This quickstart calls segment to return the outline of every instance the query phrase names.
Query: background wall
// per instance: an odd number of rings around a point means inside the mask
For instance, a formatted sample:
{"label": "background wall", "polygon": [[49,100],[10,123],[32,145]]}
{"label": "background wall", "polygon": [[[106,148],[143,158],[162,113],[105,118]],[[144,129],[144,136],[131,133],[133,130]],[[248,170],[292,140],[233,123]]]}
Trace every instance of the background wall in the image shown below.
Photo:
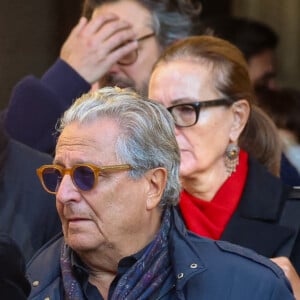
{"label": "background wall", "polygon": [[60,47],[68,32],[78,18],[81,4],[81,0],[29,0],[25,1],[15,0],[9,0],[1,3],[0,18],[0,110],[7,104],[11,90],[18,80],[30,73],[39,76],[52,64],[58,55]]}
{"label": "background wall", "polygon": [[[0,14],[0,110],[6,106],[13,86],[25,75],[32,74],[39,77],[55,60],[59,54],[60,47],[70,31],[77,21],[81,10],[82,0],[29,0],[25,1],[15,0],[2,2]],[[287,0],[283,1],[265,0],[201,0],[203,7],[203,16],[212,15],[231,14],[239,16],[248,16],[265,22],[277,31],[282,39],[278,50],[279,64],[279,80],[282,85],[300,88],[300,0]]]}

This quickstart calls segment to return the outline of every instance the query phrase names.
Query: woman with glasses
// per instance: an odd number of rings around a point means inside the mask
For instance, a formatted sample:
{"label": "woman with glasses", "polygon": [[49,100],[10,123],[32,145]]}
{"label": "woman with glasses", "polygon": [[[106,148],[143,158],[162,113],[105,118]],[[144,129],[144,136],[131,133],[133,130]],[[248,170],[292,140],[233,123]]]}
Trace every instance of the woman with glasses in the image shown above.
{"label": "woman with glasses", "polygon": [[290,261],[290,259],[299,273],[300,269],[300,256],[299,217],[293,219],[292,214],[299,208],[299,204],[291,208],[295,201],[289,200],[290,188],[285,186],[275,175],[279,174],[280,154],[280,146],[274,125],[255,105],[255,100],[246,62],[240,51],[233,45],[221,39],[210,36],[200,36],[184,39],[167,48],[155,66],[150,80],[149,97],[165,105],[174,118],[176,138],[181,152],[181,163],[180,170],[182,189],[179,209],[188,228],[198,234],[217,240],[226,240],[252,249],[265,256],[272,258],[280,256],[288,256],[274,260],[283,267],[292,283],[295,294],[299,293],[299,278]]}

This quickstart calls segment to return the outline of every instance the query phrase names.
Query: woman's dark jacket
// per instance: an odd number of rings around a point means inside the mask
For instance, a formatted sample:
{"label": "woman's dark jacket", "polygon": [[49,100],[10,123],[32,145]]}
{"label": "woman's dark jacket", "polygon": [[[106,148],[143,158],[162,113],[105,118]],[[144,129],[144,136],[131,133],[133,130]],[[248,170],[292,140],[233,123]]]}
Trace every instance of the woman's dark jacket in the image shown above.
{"label": "woman's dark jacket", "polygon": [[291,190],[291,188],[284,185],[280,179],[272,175],[262,166],[257,161],[250,157],[249,160],[249,167],[246,185],[237,209],[233,215],[221,237],[221,240],[229,241],[254,250],[260,254],[268,257],[285,256],[289,257],[300,275],[300,199],[297,190]]}

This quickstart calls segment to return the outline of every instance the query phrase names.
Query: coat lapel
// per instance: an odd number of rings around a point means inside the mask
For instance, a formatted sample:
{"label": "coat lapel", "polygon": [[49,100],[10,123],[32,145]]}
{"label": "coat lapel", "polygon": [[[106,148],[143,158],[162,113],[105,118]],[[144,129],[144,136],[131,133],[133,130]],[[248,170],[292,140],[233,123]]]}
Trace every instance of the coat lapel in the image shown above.
{"label": "coat lapel", "polygon": [[288,228],[279,224],[279,219],[287,194],[288,190],[279,179],[270,174],[260,165],[253,159],[249,157],[249,171],[245,188],[241,200],[237,209],[230,220],[221,238],[222,240],[226,240],[239,245],[250,248],[262,255],[269,257],[274,257],[279,252],[281,247],[285,244],[292,238],[294,233],[293,229]]}

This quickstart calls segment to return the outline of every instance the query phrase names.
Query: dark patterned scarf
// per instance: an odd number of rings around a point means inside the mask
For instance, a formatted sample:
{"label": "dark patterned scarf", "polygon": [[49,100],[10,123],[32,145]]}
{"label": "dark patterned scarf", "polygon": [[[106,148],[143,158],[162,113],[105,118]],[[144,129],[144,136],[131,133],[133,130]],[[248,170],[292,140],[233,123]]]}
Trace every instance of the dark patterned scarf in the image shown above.
{"label": "dark patterned scarf", "polygon": [[[142,256],[119,280],[111,298],[111,300],[130,300],[147,299],[162,286],[163,283],[171,271],[171,265],[168,250],[168,235],[170,228],[170,209],[166,209],[163,218],[160,230],[147,248]],[[84,298],[79,282],[77,281],[72,272],[70,257],[70,249],[65,243],[62,247],[60,263],[61,264],[62,276],[66,297],[69,300],[83,300]]]}

